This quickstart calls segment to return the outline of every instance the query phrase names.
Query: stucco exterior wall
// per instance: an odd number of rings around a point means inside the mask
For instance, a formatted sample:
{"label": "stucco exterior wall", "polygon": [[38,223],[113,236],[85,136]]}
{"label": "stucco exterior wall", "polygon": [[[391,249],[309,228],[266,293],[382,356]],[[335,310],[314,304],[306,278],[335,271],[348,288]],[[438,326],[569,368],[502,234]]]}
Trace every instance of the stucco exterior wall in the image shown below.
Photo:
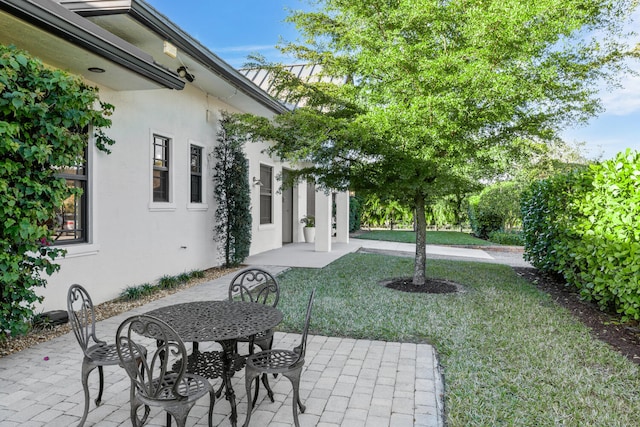
{"label": "stucco exterior wall", "polygon": [[[113,126],[106,131],[116,142],[108,156],[92,147],[90,158],[90,200],[89,205],[90,243],[66,246],[69,254],[60,262],[61,270],[48,279],[48,286],[40,292],[45,297],[42,311],[66,308],[66,292],[71,283],[79,283],[87,288],[95,303],[113,299],[126,287],[155,282],[164,275],[175,275],[197,269],[204,269],[221,265],[221,260],[214,239],[215,203],[213,196],[212,170],[214,163],[211,153],[216,141],[220,110],[233,111],[224,102],[209,96],[191,84],[182,91],[164,90],[120,92],[100,87],[100,99],[114,105]],[[251,185],[253,227],[251,255],[282,246],[282,233],[280,216],[281,194],[274,190],[273,205],[274,224],[259,226],[259,187]],[[152,203],[152,142],[154,133],[171,138],[170,169],[170,203]],[[190,204],[189,144],[203,146],[203,160],[204,204]],[[246,150],[250,167],[249,180],[258,175],[261,162],[274,167],[274,179],[282,169],[282,163],[261,152],[266,146],[260,143],[247,143]],[[274,182],[274,189],[280,185]]]}

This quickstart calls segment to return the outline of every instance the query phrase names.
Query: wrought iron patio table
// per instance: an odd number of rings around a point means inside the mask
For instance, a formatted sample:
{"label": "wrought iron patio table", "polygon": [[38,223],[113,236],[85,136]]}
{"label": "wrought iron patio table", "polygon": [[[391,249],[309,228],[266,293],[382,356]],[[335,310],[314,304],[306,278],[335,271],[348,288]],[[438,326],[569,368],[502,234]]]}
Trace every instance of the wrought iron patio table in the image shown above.
{"label": "wrought iron patio table", "polygon": [[238,367],[238,356],[236,352],[236,343],[239,338],[255,335],[260,332],[275,327],[282,319],[282,313],[276,308],[267,305],[248,302],[224,300],[213,300],[182,303],[156,309],[144,314],[159,318],[169,324],[185,342],[193,342],[196,349],[199,342],[218,342],[222,347],[223,351],[222,356],[224,368],[222,374],[225,396],[231,406],[231,412],[230,420],[233,426],[237,426],[237,414],[235,398],[235,394],[231,384],[231,378],[234,372],[243,366]]}

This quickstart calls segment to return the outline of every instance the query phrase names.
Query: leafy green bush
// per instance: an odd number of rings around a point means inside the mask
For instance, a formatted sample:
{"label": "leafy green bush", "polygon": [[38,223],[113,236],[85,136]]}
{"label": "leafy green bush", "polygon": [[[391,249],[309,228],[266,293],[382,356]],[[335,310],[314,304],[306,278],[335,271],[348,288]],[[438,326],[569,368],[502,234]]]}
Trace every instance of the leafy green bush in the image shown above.
{"label": "leafy green bush", "polygon": [[0,297],[0,338],[26,333],[34,313],[34,304],[43,300],[36,292],[36,288],[46,286],[46,281],[42,274],[51,275],[61,267],[53,262],[64,255],[64,251],[51,245],[56,212],[65,199],[81,190],[70,190],[64,179],[55,177],[59,170],[77,165],[87,147],[89,136],[87,129],[94,128],[96,146],[106,152],[113,141],[102,133],[100,128],[110,126],[111,122],[106,117],[112,113],[113,106],[98,101],[97,89],[89,87],[79,78],[44,65],[18,48],[0,46],[0,249],[0,281],[2,285]]}
{"label": "leafy green bush", "polygon": [[584,298],[594,301],[604,310],[615,310],[626,319],[640,319],[640,229],[637,225],[640,214],[640,153],[627,150],[613,160],[593,165],[587,170],[559,176],[549,180],[534,184],[523,200],[523,226],[525,230],[525,256],[537,267],[561,274],[571,285],[576,287]]}
{"label": "leafy green bush", "polygon": [[469,218],[471,227],[474,234],[478,237],[485,239],[493,232],[510,229],[521,224],[520,200],[522,191],[521,185],[516,182],[500,182],[487,187],[478,194],[469,198]]}

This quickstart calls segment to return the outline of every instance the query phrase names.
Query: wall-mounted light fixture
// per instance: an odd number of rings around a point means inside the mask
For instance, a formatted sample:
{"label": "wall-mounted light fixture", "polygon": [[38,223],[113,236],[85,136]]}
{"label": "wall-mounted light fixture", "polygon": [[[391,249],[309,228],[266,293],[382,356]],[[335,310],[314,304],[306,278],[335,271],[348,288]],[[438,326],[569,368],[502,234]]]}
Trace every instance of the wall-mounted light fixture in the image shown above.
{"label": "wall-mounted light fixture", "polygon": [[253,185],[262,186],[263,186],[263,184],[260,179],[256,178],[257,177],[253,177]]}
{"label": "wall-mounted light fixture", "polygon": [[96,73],[104,73],[105,71],[105,69],[98,67],[92,67],[88,68],[88,71]]}
{"label": "wall-mounted light fixture", "polygon": [[183,78],[187,80],[188,82],[192,82],[195,80],[195,76],[193,74],[189,73],[187,68],[186,66],[182,66],[177,69],[177,71],[178,75]]}

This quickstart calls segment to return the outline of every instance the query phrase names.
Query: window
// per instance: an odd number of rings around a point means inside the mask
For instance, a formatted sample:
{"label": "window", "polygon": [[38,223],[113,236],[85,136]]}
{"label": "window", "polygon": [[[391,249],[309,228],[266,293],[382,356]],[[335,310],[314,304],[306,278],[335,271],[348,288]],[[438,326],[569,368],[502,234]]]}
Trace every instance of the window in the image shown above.
{"label": "window", "polygon": [[87,242],[87,226],[88,188],[87,151],[85,148],[83,163],[69,168],[62,169],[55,176],[65,179],[68,187],[81,190],[81,194],[74,194],[66,199],[56,213],[56,220],[53,227],[54,231],[54,239],[57,244],[61,244],[82,243]]}
{"label": "window", "polygon": [[260,224],[270,224],[273,222],[272,217],[272,182],[273,168],[265,165],[260,165],[260,183],[261,181],[260,190]]}
{"label": "window", "polygon": [[153,144],[153,202],[169,202],[169,162],[170,142],[169,138],[161,137],[163,136],[154,135]]}
{"label": "window", "polygon": [[190,185],[190,190],[191,194],[190,199],[191,203],[202,203],[202,147],[191,145],[190,148],[190,174],[191,178]]}

